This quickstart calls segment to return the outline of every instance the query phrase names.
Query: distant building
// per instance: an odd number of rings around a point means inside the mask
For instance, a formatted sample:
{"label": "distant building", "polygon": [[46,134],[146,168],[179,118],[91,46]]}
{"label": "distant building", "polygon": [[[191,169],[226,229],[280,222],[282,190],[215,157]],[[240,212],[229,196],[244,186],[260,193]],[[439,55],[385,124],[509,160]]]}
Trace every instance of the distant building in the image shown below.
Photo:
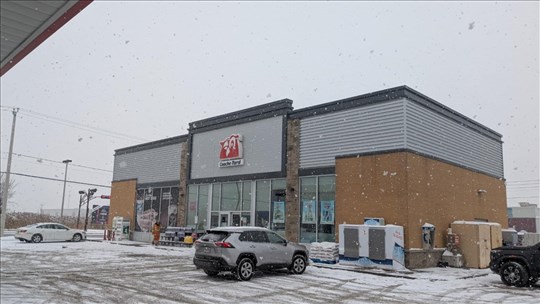
{"label": "distant building", "polygon": [[528,202],[520,202],[518,207],[511,207],[507,208],[508,212],[508,227],[515,227],[515,230],[519,231],[524,230],[528,232],[540,232],[540,210],[537,204],[533,204]]}

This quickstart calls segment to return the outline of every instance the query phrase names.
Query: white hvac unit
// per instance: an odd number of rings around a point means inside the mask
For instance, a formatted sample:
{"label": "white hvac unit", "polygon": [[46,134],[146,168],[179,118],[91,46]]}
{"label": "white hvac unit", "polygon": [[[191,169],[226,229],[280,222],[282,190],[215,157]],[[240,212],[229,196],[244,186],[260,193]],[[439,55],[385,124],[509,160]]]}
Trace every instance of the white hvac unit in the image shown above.
{"label": "white hvac unit", "polygon": [[365,217],[364,220],[364,225],[369,225],[384,226],[385,224],[384,218],[379,218]]}
{"label": "white hvac unit", "polygon": [[405,270],[405,258],[403,234],[403,227],[392,225],[381,226],[365,225],[339,224],[339,263],[345,265],[352,265],[388,269],[401,270]]}

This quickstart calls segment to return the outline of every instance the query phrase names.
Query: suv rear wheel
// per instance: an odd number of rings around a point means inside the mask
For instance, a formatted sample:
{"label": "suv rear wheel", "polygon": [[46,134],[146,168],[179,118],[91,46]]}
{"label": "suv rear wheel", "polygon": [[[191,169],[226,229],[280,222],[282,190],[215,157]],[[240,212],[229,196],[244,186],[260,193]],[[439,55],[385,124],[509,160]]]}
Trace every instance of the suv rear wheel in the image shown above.
{"label": "suv rear wheel", "polygon": [[529,275],[527,271],[524,266],[519,263],[514,261],[509,262],[505,263],[501,266],[500,274],[501,278],[504,284],[511,286],[522,287],[526,285],[529,281]]}
{"label": "suv rear wheel", "polygon": [[239,280],[246,281],[250,280],[252,278],[254,271],[254,265],[251,259],[249,258],[244,258],[240,260],[236,269],[236,274]]}

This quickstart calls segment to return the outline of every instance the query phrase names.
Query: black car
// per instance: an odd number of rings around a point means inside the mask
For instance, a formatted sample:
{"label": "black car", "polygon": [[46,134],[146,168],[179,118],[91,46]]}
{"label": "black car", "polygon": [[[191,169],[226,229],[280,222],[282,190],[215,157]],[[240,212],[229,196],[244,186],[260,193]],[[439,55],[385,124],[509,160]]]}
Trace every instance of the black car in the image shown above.
{"label": "black car", "polygon": [[495,273],[500,275],[503,283],[507,285],[521,287],[529,285],[534,285],[538,280],[540,276],[540,242],[532,246],[512,246],[495,248],[491,250],[491,254],[490,269]]}

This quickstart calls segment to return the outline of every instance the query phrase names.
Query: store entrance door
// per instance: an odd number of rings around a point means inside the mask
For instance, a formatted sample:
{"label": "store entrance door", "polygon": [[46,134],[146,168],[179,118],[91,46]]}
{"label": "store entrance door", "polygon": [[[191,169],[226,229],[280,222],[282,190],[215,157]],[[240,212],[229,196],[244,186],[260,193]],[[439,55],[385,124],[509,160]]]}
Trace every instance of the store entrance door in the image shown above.
{"label": "store entrance door", "polygon": [[229,212],[224,212],[220,213],[219,227],[222,227],[229,226]]}
{"label": "store entrance door", "polygon": [[242,225],[241,218],[241,212],[221,212],[220,215],[219,227],[232,226],[240,226]]}
{"label": "store entrance door", "polygon": [[230,226],[241,226],[241,213],[239,212],[231,212],[231,221]]}

